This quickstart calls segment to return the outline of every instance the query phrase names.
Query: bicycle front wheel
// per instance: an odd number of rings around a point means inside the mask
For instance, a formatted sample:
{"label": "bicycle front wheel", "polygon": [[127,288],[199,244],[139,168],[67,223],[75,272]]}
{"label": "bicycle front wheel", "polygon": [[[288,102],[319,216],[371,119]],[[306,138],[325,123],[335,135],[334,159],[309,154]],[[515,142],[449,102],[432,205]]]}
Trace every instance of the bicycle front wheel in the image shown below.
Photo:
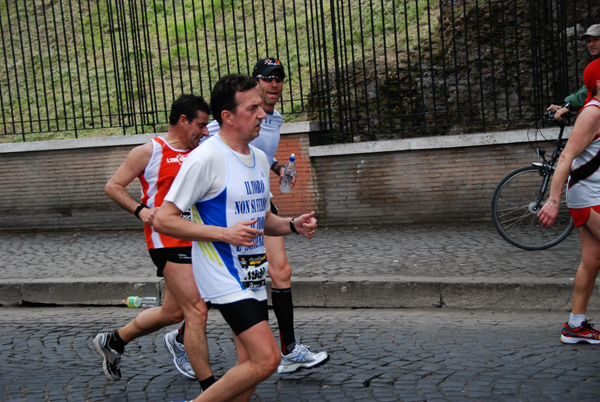
{"label": "bicycle front wheel", "polygon": [[491,216],[495,228],[504,239],[514,246],[527,250],[540,250],[552,247],[564,240],[573,229],[574,225],[566,204],[566,191],[563,192],[559,214],[552,227],[546,229],[541,226],[537,217],[540,208],[547,199],[549,192],[548,188],[539,207],[534,209],[534,204],[539,196],[544,178],[544,171],[541,167],[533,166],[527,166],[513,171],[503,178],[494,191],[491,204]]}

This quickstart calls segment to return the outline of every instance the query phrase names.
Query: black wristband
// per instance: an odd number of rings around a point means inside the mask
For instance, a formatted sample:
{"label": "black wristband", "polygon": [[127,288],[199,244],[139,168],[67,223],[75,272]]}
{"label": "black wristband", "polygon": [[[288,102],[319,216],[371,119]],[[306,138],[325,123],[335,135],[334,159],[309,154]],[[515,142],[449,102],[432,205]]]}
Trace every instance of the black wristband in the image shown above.
{"label": "black wristband", "polygon": [[139,215],[142,209],[144,208],[148,208],[148,206],[143,203],[139,203],[141,204],[135,209],[134,214],[138,219],[141,219]]}
{"label": "black wristband", "polygon": [[279,175],[280,172],[279,171],[282,166],[283,165],[280,165],[278,161],[275,161],[271,166],[271,170],[275,173]]}
{"label": "black wristband", "polygon": [[570,103],[567,103],[563,106],[561,107],[565,108],[570,111],[571,110],[570,107],[571,106]]}
{"label": "black wristband", "polygon": [[294,225],[294,222],[295,218],[292,218],[289,223],[291,231],[292,232],[298,234],[300,233],[296,230],[296,229]]}

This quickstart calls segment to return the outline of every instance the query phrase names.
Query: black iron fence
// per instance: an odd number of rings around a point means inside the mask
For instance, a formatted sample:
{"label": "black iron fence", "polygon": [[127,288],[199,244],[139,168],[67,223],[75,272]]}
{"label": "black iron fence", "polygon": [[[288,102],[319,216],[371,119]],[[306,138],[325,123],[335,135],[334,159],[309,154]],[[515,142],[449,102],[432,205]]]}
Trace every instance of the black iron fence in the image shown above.
{"label": "black iron fence", "polygon": [[249,73],[256,59],[270,55],[283,59],[287,77],[280,108],[287,120],[320,120],[323,132],[312,140],[314,144],[499,130],[522,126],[542,113],[549,102],[557,102],[582,85],[581,72],[591,57],[578,37],[590,24],[600,23],[600,7],[597,0],[204,0],[141,1],[137,0],[7,0],[0,3],[0,142],[129,134],[166,131],[170,104],[180,93],[192,92],[209,98],[212,86],[221,75],[232,72]]}

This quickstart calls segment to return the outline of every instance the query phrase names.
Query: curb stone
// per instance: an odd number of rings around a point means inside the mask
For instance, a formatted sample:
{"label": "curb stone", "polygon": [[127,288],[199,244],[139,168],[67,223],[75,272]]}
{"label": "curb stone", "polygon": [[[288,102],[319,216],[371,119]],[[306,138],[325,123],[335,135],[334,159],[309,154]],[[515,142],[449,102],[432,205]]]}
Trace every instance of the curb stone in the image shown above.
{"label": "curb stone", "polygon": [[[494,310],[519,309],[557,311],[570,311],[572,295],[572,280],[565,278],[517,278],[510,280],[499,278],[467,278],[369,277],[339,278],[334,279],[314,277],[294,280],[293,284],[294,306],[299,307],[359,308],[412,308],[449,307],[467,309],[490,309]],[[0,305],[60,305],[118,306],[126,296],[132,295],[161,297],[163,293],[163,282],[158,278],[143,280],[132,278],[90,278],[78,280],[7,280],[0,282]],[[589,306],[600,306],[600,295],[595,291]]]}

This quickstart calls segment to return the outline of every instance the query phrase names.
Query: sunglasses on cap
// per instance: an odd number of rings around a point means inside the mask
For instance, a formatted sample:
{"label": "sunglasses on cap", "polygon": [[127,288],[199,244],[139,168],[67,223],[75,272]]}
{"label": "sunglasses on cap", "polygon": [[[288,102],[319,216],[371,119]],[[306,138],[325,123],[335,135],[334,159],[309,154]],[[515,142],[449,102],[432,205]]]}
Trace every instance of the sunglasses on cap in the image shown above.
{"label": "sunglasses on cap", "polygon": [[280,83],[284,81],[284,77],[273,75],[267,76],[257,75],[256,78],[259,78],[267,82],[271,82],[274,80],[278,83]]}

